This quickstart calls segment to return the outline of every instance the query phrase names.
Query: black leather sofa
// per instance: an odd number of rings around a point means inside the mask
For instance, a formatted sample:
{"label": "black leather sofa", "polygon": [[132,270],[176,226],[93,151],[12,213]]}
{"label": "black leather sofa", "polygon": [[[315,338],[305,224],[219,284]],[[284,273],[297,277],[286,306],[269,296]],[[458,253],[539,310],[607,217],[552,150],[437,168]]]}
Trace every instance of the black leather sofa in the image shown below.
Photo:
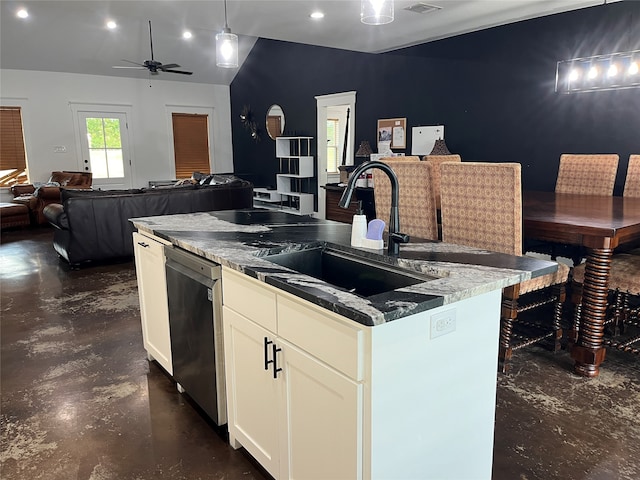
{"label": "black leather sofa", "polygon": [[153,189],[114,191],[87,191],[62,189],[61,194],[62,204],[52,204],[45,207],[44,212],[45,217],[55,228],[53,244],[58,254],[74,267],[86,262],[129,258],[133,256],[133,245],[132,234],[135,229],[129,220],[129,218],[232,209],[251,208],[253,200],[253,186],[250,182],[236,180],[228,183],[206,186],[194,185]]}

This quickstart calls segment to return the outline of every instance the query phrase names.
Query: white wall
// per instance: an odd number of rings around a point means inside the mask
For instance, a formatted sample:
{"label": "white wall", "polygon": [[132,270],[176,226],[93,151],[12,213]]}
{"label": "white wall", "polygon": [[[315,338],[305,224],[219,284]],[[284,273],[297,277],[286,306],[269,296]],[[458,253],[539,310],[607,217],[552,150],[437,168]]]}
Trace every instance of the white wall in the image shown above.
{"label": "white wall", "polygon": [[[22,106],[28,166],[31,181],[46,182],[53,170],[82,170],[81,155],[76,143],[75,123],[70,106],[71,103],[99,104],[128,106],[132,110],[129,126],[134,187],[146,187],[149,180],[164,180],[174,178],[172,135],[168,119],[169,111],[177,106],[213,109],[213,136],[212,171],[221,173],[233,171],[230,101],[229,87],[221,85],[199,84],[152,79],[137,79],[64,73],[2,69],[0,73],[0,101],[4,104],[16,103]],[[54,146],[66,146],[66,153],[54,153]]]}

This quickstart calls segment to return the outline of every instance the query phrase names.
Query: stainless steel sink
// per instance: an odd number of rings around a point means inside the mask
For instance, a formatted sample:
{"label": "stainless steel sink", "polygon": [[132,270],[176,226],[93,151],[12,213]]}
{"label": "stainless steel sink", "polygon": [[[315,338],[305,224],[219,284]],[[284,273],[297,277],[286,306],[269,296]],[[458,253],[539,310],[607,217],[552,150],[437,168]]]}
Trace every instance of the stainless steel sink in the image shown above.
{"label": "stainless steel sink", "polygon": [[316,247],[265,256],[264,259],[303,274],[319,279],[337,287],[342,288],[363,297],[368,297],[412,285],[429,281],[437,277],[412,272],[380,262],[325,246]]}

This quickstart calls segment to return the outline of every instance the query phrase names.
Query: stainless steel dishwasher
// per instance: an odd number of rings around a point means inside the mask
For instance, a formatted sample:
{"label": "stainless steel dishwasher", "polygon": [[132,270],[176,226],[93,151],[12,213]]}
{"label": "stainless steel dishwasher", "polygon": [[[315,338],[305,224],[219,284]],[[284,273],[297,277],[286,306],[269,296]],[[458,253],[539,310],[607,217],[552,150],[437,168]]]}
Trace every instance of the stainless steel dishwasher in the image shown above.
{"label": "stainless steel dishwasher", "polygon": [[167,291],[168,295],[169,319],[173,369],[173,376],[180,392],[186,392],[209,417],[219,426],[227,423],[222,326],[222,310],[221,269],[220,265],[180,249],[172,247],[165,247]]}

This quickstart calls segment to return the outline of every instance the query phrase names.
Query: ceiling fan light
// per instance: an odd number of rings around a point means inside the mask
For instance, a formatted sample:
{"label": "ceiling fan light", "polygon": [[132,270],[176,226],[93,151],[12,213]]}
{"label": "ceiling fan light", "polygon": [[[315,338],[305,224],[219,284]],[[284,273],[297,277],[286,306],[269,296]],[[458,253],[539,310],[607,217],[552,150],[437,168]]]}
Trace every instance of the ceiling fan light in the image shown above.
{"label": "ceiling fan light", "polygon": [[394,0],[361,0],[361,22],[368,25],[381,25],[391,23],[394,19]]}

